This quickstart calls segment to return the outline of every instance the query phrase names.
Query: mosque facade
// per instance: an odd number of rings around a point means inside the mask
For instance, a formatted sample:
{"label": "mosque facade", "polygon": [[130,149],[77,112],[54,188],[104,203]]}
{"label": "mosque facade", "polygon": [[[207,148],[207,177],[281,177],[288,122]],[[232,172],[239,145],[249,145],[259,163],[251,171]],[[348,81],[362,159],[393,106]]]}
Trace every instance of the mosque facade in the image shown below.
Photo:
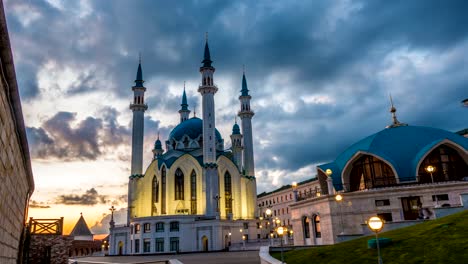
{"label": "mosque facade", "polygon": [[214,82],[215,67],[213,67],[208,42],[206,42],[202,64],[199,70],[201,75],[201,84],[198,88],[202,101],[202,119],[195,116],[191,117],[184,86],[180,111],[180,122],[170,133],[164,145],[158,137],[152,150],[154,156],[148,167],[143,172],[143,147],[144,113],[148,108],[145,102],[145,91],[141,63],[139,64],[135,84],[132,88],[134,95],[130,108],[133,112],[131,173],[128,186],[128,217],[126,225],[117,226],[111,220],[109,255],[124,255],[178,252],[212,251],[225,249],[232,243],[239,243],[255,236],[256,198],[256,185],[254,164],[252,130],[252,118],[254,114],[250,106],[251,99],[244,72],[239,99],[240,108],[237,114],[240,118],[241,127],[235,122],[230,137],[233,146],[229,149],[224,149],[224,140],[216,127],[215,95],[219,89]]}

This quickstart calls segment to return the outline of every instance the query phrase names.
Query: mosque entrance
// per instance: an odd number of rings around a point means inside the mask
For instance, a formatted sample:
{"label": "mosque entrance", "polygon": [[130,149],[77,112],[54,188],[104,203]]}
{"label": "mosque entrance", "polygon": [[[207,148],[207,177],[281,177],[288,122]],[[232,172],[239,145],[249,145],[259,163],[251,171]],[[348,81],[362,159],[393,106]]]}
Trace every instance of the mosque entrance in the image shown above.
{"label": "mosque entrance", "polygon": [[202,251],[207,252],[208,250],[208,238],[205,236],[203,236],[202,239]]}
{"label": "mosque entrance", "polygon": [[416,196],[418,197],[403,197],[401,198],[402,206],[403,210],[404,220],[415,220],[418,218],[419,214],[419,208],[421,203],[420,201],[420,197]]}

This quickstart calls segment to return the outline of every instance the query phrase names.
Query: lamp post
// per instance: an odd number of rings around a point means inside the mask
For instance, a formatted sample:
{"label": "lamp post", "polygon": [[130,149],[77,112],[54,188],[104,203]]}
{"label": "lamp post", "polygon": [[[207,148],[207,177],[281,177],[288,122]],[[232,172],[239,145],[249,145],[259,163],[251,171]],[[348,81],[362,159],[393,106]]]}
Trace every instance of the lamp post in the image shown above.
{"label": "lamp post", "polygon": [[369,218],[368,223],[367,223],[369,228],[373,231],[375,232],[376,240],[376,244],[378,252],[378,264],[383,264],[382,258],[381,258],[379,242],[378,235],[378,231],[379,233],[382,229],[384,224],[382,220],[378,217],[376,216],[372,216],[374,217]]}
{"label": "lamp post", "polygon": [[[271,234],[272,227],[272,223],[270,221],[270,217],[271,219],[272,212],[270,208],[266,208],[268,209],[265,211],[269,225],[270,225],[270,234]],[[272,236],[270,235],[270,246],[272,246]]]}
{"label": "lamp post", "polygon": [[243,245],[243,250],[245,250],[246,249],[245,244],[246,236],[244,235],[242,235]]}
{"label": "lamp post", "polygon": [[[429,173],[431,177],[431,181],[434,189],[434,183],[433,174],[436,170],[436,167],[432,166],[433,165],[429,165],[425,167],[425,171]],[[438,200],[437,196],[434,191],[435,200],[436,204],[435,207],[438,207]]]}
{"label": "lamp post", "polygon": [[232,233],[230,232],[228,233],[229,239],[229,244],[228,244],[230,248],[231,244],[231,237]]}
{"label": "lamp post", "polygon": [[343,218],[342,217],[341,203],[343,199],[343,196],[341,194],[337,194],[335,197],[335,199],[339,206],[340,222],[341,229],[341,233],[340,233],[341,235],[344,234]]}
{"label": "lamp post", "polygon": [[281,226],[277,228],[277,234],[279,235],[281,243],[280,242],[281,248],[281,263],[284,263],[283,250],[283,242],[282,237],[284,232],[284,228]]}
{"label": "lamp post", "polygon": [[298,198],[297,191],[298,193],[297,188],[297,182],[292,182],[292,187],[294,195],[294,201],[297,202]]}

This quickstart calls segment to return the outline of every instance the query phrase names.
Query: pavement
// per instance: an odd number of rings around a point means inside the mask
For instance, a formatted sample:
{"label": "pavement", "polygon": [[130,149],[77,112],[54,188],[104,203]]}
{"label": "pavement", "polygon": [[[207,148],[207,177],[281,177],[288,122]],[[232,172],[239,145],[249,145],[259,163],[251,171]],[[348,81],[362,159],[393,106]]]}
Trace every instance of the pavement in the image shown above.
{"label": "pavement", "polygon": [[88,264],[95,263],[93,264],[116,263],[145,263],[150,264],[163,263],[170,259],[176,259],[185,264],[240,264],[238,263],[247,264],[260,264],[259,251],[237,251],[235,252],[218,252],[196,253],[169,255],[139,256],[116,256],[94,257],[85,257],[76,259],[78,264]]}

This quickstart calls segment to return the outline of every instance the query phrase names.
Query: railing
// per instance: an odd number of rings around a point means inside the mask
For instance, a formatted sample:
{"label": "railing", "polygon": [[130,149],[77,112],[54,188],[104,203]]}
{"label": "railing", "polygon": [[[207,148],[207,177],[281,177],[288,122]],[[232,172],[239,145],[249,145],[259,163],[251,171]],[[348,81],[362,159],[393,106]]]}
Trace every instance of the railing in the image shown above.
{"label": "railing", "polygon": [[31,217],[29,221],[30,234],[35,235],[62,235],[63,231],[63,216],[59,219],[34,219]]}

